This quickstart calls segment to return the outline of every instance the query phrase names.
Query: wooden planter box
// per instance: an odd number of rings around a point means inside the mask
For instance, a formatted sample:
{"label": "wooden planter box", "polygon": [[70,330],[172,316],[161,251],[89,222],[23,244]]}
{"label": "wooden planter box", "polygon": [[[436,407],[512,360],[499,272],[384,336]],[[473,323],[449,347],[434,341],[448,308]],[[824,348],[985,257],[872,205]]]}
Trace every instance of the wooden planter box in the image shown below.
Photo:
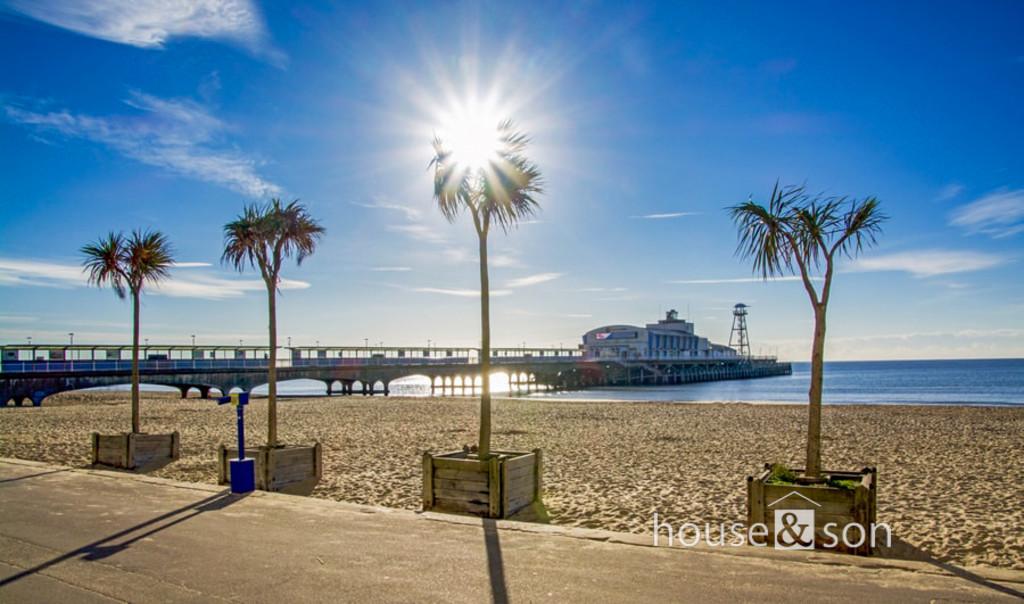
{"label": "wooden planter box", "polygon": [[92,437],[92,463],[127,469],[134,469],[157,464],[165,464],[180,458],[180,439],[178,431],[168,434],[127,433],[115,435],[103,435],[93,432]]}
{"label": "wooden planter box", "polygon": [[433,455],[427,452],[423,453],[423,509],[438,511],[468,514],[491,518],[507,518],[541,500],[542,450],[535,449],[531,452],[494,451],[488,460],[480,460],[473,454],[463,451]]}
{"label": "wooden planter box", "polygon": [[[311,446],[293,445],[284,445],[273,448],[262,446],[250,448],[246,446],[246,455],[255,459],[255,472],[256,488],[262,490],[298,494],[309,494],[322,478],[323,469],[321,444],[317,442]],[[238,448],[221,445],[218,450],[218,472],[219,484],[230,484],[229,460],[238,458]]]}
{"label": "wooden planter box", "polygon": [[[856,489],[843,489],[826,485],[790,485],[765,483],[771,473],[770,465],[766,464],[764,471],[756,476],[748,477],[747,527],[762,523],[768,527],[767,543],[774,546],[776,510],[814,510],[815,548],[861,555],[871,555],[873,551],[872,542],[872,531],[877,519],[877,472],[875,468],[865,468],[861,471],[845,472],[822,472],[823,476],[839,479],[859,481]],[[863,544],[857,547],[846,547],[842,538],[844,526],[855,523],[867,532]],[[827,543],[835,540],[824,532],[825,525],[831,523],[835,524],[828,530],[839,538],[836,547],[823,547]],[[859,541],[861,534],[859,528],[851,528],[848,533],[851,544]],[[883,529],[877,536],[883,543],[888,534]],[[798,476],[803,470],[793,470]]]}

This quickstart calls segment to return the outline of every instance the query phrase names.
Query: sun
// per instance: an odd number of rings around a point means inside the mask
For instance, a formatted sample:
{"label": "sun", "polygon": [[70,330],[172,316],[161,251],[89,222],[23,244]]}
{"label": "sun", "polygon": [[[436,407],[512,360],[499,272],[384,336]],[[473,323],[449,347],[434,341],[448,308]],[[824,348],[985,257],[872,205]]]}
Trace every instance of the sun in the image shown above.
{"label": "sun", "polygon": [[503,118],[499,109],[493,104],[470,99],[466,101],[456,103],[445,113],[441,117],[437,134],[445,146],[452,154],[452,161],[459,165],[472,170],[485,168],[498,158],[501,142],[498,126]]}

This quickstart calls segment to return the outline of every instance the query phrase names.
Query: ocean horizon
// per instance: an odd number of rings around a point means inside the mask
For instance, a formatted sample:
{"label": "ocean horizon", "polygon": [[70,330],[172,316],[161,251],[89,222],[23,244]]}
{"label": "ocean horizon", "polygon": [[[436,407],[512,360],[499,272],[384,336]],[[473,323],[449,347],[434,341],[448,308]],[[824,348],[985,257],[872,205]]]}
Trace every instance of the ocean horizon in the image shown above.
{"label": "ocean horizon", "polygon": [[[823,404],[1020,406],[1024,405],[1024,359],[951,359],[944,360],[826,361]],[[801,404],[806,402],[809,385],[810,362],[792,362],[793,375],[754,379],[695,383],[679,385],[630,387],[600,387],[578,390],[521,394],[528,398],[562,400],[696,402],[729,402],[761,404]],[[292,380],[278,383],[278,392],[281,397],[305,397],[326,396],[326,385],[316,380]],[[390,391],[393,396],[426,397],[431,396],[428,378],[421,376],[411,376],[391,382]],[[498,395],[511,394],[504,376],[495,376],[493,392]],[[253,389],[254,396],[266,395],[266,386]],[[146,390],[176,390],[157,386],[143,385]],[[118,390],[126,389],[127,385],[106,388]]]}

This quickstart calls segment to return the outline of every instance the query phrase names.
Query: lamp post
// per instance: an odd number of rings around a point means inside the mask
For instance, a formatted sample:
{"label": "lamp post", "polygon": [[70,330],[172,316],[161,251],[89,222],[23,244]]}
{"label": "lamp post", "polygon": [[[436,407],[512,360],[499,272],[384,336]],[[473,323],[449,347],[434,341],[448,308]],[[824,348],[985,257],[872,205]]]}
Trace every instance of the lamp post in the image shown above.
{"label": "lamp post", "polygon": [[196,345],[196,336],[195,334],[191,334],[191,342],[193,349]]}
{"label": "lamp post", "polygon": [[364,348],[368,348],[368,338],[364,338]]}
{"label": "lamp post", "polygon": [[74,345],[74,332],[70,332],[68,333],[69,339],[69,345],[72,346]]}
{"label": "lamp post", "polygon": [[291,347],[291,340],[292,340],[291,336],[288,336],[287,339],[287,345],[290,349]]}

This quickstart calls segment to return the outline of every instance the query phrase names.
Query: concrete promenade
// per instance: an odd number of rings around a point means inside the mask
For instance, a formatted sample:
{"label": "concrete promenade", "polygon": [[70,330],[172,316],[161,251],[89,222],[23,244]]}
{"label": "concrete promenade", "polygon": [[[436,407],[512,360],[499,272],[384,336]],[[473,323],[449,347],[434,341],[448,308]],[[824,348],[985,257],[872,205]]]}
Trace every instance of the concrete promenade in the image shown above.
{"label": "concrete promenade", "polygon": [[638,601],[739,602],[847,601],[851,602],[1018,601],[1024,592],[1020,573],[1007,572],[998,582],[932,563],[865,559],[821,553],[778,552],[751,548],[697,549],[650,547],[650,537],[427,514],[265,493],[236,498],[217,486],[175,482],[121,473],[68,468],[0,458],[0,602],[199,602],[229,600],[251,602],[615,602]]}

